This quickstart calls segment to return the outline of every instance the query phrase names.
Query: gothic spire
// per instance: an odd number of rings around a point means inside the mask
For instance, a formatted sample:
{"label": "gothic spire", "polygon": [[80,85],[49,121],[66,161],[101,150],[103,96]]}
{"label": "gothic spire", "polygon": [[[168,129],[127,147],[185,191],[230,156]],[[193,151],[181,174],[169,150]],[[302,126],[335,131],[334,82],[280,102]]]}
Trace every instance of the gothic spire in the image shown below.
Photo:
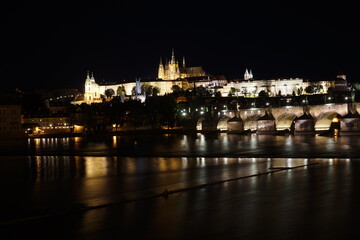
{"label": "gothic spire", "polygon": [[175,61],[174,48],[173,50],[172,48],[172,52],[171,63],[173,63],[174,65]]}
{"label": "gothic spire", "polygon": [[249,74],[247,68],[244,74],[244,80],[248,80],[249,78]]}

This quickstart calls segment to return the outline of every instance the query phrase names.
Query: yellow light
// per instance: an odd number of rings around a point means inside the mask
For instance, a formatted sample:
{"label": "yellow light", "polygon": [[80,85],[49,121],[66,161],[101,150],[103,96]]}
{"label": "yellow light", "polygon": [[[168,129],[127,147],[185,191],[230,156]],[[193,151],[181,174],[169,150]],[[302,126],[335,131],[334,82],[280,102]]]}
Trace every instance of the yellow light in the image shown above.
{"label": "yellow light", "polygon": [[339,120],[337,117],[334,117],[332,121],[333,122],[335,123],[340,121]]}
{"label": "yellow light", "polygon": [[113,148],[116,148],[117,146],[117,136],[113,136]]}

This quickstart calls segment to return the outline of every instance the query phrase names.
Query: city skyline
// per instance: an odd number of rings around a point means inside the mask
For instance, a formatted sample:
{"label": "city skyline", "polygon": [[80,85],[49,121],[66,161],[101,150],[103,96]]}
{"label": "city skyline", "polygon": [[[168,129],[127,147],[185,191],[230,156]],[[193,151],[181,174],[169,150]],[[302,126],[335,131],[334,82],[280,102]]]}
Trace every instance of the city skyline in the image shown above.
{"label": "city skyline", "polygon": [[105,1],[99,4],[91,2],[72,4],[65,2],[60,4],[28,3],[8,3],[1,18],[4,40],[2,47],[2,63],[0,69],[5,88],[28,87],[82,87],[87,70],[94,72],[96,79],[111,82],[141,78],[156,78],[160,58],[170,58],[173,48],[178,59],[185,56],[188,66],[202,66],[205,72],[214,75],[223,75],[229,80],[243,77],[245,69],[251,69],[256,79],[301,77],[306,78],[333,78],[340,72],[344,72],[350,82],[357,82],[359,77],[356,64],[358,33],[356,27],[356,16],[351,5],[327,3],[321,6],[307,5],[306,3],[287,5],[260,1],[244,2],[240,5],[205,3],[191,3],[186,2],[162,4],[156,3],[135,4]]}

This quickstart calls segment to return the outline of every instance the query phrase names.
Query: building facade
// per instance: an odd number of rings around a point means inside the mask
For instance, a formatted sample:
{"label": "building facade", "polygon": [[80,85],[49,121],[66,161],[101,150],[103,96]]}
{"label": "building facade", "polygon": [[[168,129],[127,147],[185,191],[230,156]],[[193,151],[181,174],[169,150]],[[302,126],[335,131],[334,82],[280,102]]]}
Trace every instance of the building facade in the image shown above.
{"label": "building facade", "polygon": [[196,67],[186,67],[185,62],[185,58],[183,58],[182,64],[181,66],[175,58],[174,51],[173,49],[172,53],[171,60],[167,62],[163,66],[162,60],[160,57],[160,62],[158,70],[158,79],[167,80],[173,80],[189,78],[198,77],[206,77],[207,75],[204,70],[200,66]]}
{"label": "building facade", "polygon": [[9,138],[10,137],[22,136],[23,134],[21,122],[22,117],[21,110],[21,105],[0,105],[0,137],[5,137]]}

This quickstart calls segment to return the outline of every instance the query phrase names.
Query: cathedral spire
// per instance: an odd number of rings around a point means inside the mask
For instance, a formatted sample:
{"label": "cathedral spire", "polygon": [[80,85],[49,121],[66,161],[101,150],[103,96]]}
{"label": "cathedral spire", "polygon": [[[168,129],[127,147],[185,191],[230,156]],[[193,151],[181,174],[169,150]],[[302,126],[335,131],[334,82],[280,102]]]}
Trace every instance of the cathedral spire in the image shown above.
{"label": "cathedral spire", "polygon": [[253,75],[251,70],[250,68],[249,74],[249,78],[252,79],[253,79]]}
{"label": "cathedral spire", "polygon": [[185,57],[183,57],[183,61],[182,66],[184,69],[186,67],[185,62]]}
{"label": "cathedral spire", "polygon": [[173,50],[172,48],[172,52],[171,63],[173,63],[174,65],[175,61],[174,48]]}
{"label": "cathedral spire", "polygon": [[158,78],[163,79],[164,77],[164,66],[162,62],[162,58],[160,56],[160,60],[158,72]]}
{"label": "cathedral spire", "polygon": [[248,80],[249,78],[249,73],[247,69],[246,70],[244,74],[244,80]]}

